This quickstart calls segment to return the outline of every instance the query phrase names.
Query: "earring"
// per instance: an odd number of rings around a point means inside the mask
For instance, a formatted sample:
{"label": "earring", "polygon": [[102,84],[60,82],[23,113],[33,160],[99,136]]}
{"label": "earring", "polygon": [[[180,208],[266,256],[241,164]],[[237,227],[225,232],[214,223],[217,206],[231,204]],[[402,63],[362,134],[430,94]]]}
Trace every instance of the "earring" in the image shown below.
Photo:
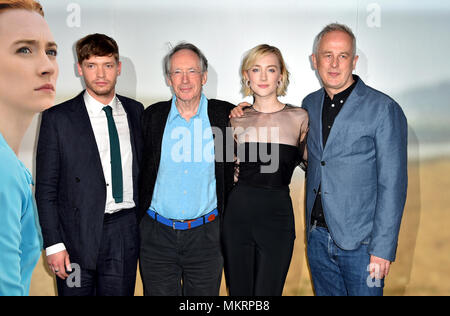
{"label": "earring", "polygon": [[246,80],[248,81],[245,81],[245,85],[249,88],[250,88],[250,80]]}
{"label": "earring", "polygon": [[277,83],[277,87],[280,87],[282,83],[282,82],[280,79]]}

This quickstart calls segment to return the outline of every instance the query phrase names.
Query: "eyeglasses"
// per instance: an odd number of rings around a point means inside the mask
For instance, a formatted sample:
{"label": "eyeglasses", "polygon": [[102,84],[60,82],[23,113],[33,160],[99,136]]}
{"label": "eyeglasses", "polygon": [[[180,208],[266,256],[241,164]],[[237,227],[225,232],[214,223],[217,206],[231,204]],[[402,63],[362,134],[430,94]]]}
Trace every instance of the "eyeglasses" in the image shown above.
{"label": "eyeglasses", "polygon": [[185,74],[190,78],[196,77],[202,73],[201,71],[198,71],[194,69],[188,69],[187,71],[183,71],[179,69],[169,73],[172,77],[173,78],[182,78]]}

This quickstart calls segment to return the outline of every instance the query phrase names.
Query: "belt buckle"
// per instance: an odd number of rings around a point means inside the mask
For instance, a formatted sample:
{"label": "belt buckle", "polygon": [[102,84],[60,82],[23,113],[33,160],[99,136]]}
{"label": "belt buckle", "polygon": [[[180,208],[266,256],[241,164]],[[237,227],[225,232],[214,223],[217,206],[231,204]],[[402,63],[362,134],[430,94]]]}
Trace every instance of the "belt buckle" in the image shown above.
{"label": "belt buckle", "polygon": [[[203,224],[204,224],[208,222],[214,221],[216,217],[215,214],[211,214],[207,217],[208,214],[207,214],[203,216],[195,219],[189,220],[176,220],[178,221],[172,220],[172,227],[174,231],[176,228],[176,222],[185,223],[189,224],[188,225],[187,230],[192,229],[191,224],[191,223],[196,221],[200,219],[203,219]],[[210,212],[211,213],[215,212],[214,211]]]}
{"label": "belt buckle", "polygon": [[[172,220],[172,226],[173,230],[174,230],[178,229],[176,228],[176,224],[177,222],[182,223],[186,222],[184,221],[186,220]],[[190,224],[189,222],[189,228],[187,229],[190,229]]]}
{"label": "belt buckle", "polygon": [[182,223],[185,221],[183,220],[172,220],[172,226],[173,230],[174,230],[178,229],[176,227],[176,223],[178,222]]}

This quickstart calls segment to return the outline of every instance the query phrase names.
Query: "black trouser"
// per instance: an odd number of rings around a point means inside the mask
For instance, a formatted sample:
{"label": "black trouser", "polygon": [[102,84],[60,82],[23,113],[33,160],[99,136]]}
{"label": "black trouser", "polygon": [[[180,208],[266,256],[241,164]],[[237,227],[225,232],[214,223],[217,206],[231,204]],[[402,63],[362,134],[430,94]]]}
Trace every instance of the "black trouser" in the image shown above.
{"label": "black trouser", "polygon": [[220,223],[219,218],[211,222],[189,230],[176,230],[154,220],[146,214],[142,220],[140,227],[141,237],[140,270],[143,283],[145,296],[218,296],[220,288],[223,266],[223,259],[220,247]]}
{"label": "black trouser", "polygon": [[295,237],[295,226],[292,205],[288,189],[283,190],[260,188],[239,184],[233,190],[230,195],[224,217],[223,234],[226,278],[230,296],[281,296],[292,256]]}
{"label": "black trouser", "polygon": [[105,215],[102,238],[97,262],[97,266],[95,270],[84,269],[83,267],[73,270],[74,274],[70,276],[68,281],[57,278],[58,296],[133,296],[135,288],[138,255],[139,253],[139,231],[136,218],[135,209],[121,211],[111,215]]}

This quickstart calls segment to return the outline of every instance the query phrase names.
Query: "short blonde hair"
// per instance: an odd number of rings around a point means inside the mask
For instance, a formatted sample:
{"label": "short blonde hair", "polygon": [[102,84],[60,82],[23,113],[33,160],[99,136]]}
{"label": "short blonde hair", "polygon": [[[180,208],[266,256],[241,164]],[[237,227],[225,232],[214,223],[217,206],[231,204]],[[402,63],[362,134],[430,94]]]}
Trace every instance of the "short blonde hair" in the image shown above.
{"label": "short blonde hair", "polygon": [[0,0],[0,13],[11,9],[23,9],[36,12],[40,14],[43,18],[44,16],[44,12],[42,7],[40,3],[34,0]]}
{"label": "short blonde hair", "polygon": [[253,48],[247,52],[242,62],[241,69],[241,79],[242,91],[245,96],[253,95],[253,92],[248,85],[244,74],[253,67],[255,63],[258,58],[264,55],[270,54],[274,54],[278,59],[280,66],[280,70],[282,78],[280,84],[277,89],[277,96],[282,96],[286,95],[288,84],[289,86],[289,71],[288,71],[280,50],[276,47],[265,44],[261,44]]}

